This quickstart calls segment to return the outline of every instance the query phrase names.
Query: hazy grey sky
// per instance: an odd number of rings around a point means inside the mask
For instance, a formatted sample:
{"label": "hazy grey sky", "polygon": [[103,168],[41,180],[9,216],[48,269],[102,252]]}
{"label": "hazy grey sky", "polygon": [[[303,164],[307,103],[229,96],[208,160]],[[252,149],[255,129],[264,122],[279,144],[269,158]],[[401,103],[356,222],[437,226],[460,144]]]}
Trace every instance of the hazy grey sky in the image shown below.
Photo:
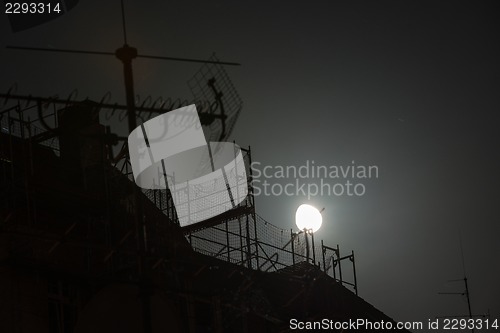
{"label": "hazy grey sky", "polygon": [[[251,146],[254,160],[265,166],[300,166],[313,159],[317,165],[377,165],[379,178],[365,181],[366,193],[360,197],[322,195],[308,199],[301,196],[257,196],[257,213],[282,228],[294,228],[294,211],[303,202],[324,208],[324,225],[316,235],[332,246],[338,244],[346,253],[355,250],[360,296],[396,320],[424,321],[445,314],[467,314],[467,305],[461,297],[436,295],[441,291],[463,291],[463,284],[446,282],[463,277],[458,233],[461,229],[473,313],[485,313],[489,308],[493,317],[500,318],[499,220],[498,216],[500,171],[498,118],[500,59],[498,11],[493,2],[339,1],[138,1],[126,0],[129,42],[143,53],[178,57],[207,58],[215,51],[221,60],[240,62],[244,66],[227,69],[244,102],[244,108],[231,137],[242,146]],[[76,87],[81,96],[99,100],[106,91],[111,91],[113,101],[124,103],[120,62],[112,57],[45,54],[5,50],[4,45],[15,45],[113,51],[122,45],[119,1],[80,0],[78,6],[57,20],[24,32],[11,33],[4,15],[0,21],[1,91],[18,81],[19,93],[66,96]],[[185,82],[199,69],[197,65],[140,59],[135,62],[136,92],[142,96],[190,97]],[[269,180],[284,183],[290,180]]]}

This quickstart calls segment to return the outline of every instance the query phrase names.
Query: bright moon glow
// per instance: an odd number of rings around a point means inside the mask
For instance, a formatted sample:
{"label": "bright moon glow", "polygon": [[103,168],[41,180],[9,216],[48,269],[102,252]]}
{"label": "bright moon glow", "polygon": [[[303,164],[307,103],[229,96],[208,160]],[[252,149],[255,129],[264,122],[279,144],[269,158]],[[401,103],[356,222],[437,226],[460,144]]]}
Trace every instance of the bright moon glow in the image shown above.
{"label": "bright moon glow", "polygon": [[306,204],[301,204],[298,208],[296,212],[296,223],[297,227],[301,230],[308,229],[306,230],[312,229],[312,232],[316,232],[320,228],[322,224],[322,216],[320,212],[314,207]]}

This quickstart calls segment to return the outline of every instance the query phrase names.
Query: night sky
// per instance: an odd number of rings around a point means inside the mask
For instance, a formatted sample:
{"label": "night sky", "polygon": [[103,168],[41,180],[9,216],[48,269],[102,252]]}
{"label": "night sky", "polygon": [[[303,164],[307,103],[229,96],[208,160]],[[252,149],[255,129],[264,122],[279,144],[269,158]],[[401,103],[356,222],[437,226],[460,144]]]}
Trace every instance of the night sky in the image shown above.
{"label": "night sky", "polygon": [[[462,239],[464,257],[474,315],[491,312],[492,318],[500,318],[500,246],[499,237],[500,171],[498,117],[500,78],[499,12],[493,2],[353,1],[127,1],[126,10],[129,44],[146,54],[207,59],[214,51],[221,60],[243,63],[241,67],[228,67],[227,71],[244,102],[243,110],[230,139],[244,147],[251,146],[253,160],[264,166],[300,166],[309,161],[326,166],[374,165],[378,167],[378,178],[354,180],[365,184],[366,192],[363,196],[316,195],[307,200],[303,195],[257,196],[256,202],[257,213],[278,227],[295,229],[294,214],[300,203],[309,203],[319,208],[325,207],[323,226],[315,235],[333,247],[338,243],[344,254],[355,250],[360,296],[396,320],[426,321],[440,315],[464,315],[468,313],[465,297],[437,295],[438,292],[462,292],[464,283],[446,281],[463,278],[459,233]],[[98,101],[108,90],[112,95],[112,101],[125,104],[120,61],[111,56],[75,55],[7,50],[6,45],[92,50],[112,52],[123,44],[119,1],[81,0],[77,6],[59,19],[22,32],[12,33],[5,15],[0,15],[0,91],[5,92],[16,81],[21,94],[66,96],[76,87],[80,98],[88,97]],[[136,93],[143,97],[190,97],[186,82],[200,67],[196,64],[138,59],[134,63]],[[295,179],[269,179],[271,183],[287,183]],[[308,183],[318,183],[319,179],[307,179]]]}

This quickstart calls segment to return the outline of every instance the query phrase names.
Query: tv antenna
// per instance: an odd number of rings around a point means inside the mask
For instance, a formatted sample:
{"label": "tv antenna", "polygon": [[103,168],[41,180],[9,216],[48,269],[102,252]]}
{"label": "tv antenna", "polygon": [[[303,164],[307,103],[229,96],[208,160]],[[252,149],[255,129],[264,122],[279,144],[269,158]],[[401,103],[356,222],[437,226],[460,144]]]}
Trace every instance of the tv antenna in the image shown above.
{"label": "tv antenna", "polygon": [[[438,292],[438,294],[443,295],[455,295],[466,296],[467,303],[468,307],[468,315],[452,315],[436,316],[437,319],[452,318],[470,318],[468,319],[489,317],[489,310],[487,314],[478,314],[474,315],[472,312],[471,307],[470,294],[468,285],[468,281],[466,271],[461,233],[459,229],[459,238],[461,258],[463,274],[463,278],[461,279],[448,280],[448,282],[455,282],[464,281],[464,290],[460,292]],[[471,331],[474,332],[474,328],[472,328]]]}
{"label": "tv antenna", "polygon": [[[217,90],[217,86],[223,84],[228,85],[228,82],[220,82],[220,84],[214,74],[219,74],[221,81],[227,78],[222,66],[239,66],[239,63],[232,62],[220,61],[213,56],[208,60],[163,56],[140,54],[137,49],[128,44],[127,36],[124,1],[120,0],[123,38],[124,45],[114,52],[65,49],[16,46],[6,46],[7,49],[50,52],[97,55],[116,56],[122,63],[125,89],[128,124],[128,129],[131,133],[137,126],[133,73],[132,61],[137,58],[164,60],[184,62],[199,63],[212,66],[206,66],[203,74],[209,73],[215,76],[206,78],[206,84],[212,95],[215,100],[212,104],[213,106],[208,119],[205,114],[205,123],[212,125],[215,119],[221,119],[218,132],[220,137],[216,138],[220,141],[227,137],[231,128],[236,120],[241,108],[241,100],[239,100],[239,107],[235,110],[226,110],[223,103],[223,98],[229,98],[221,91]],[[195,82],[200,83],[198,78],[192,78],[195,80],[190,87],[192,91],[196,88]],[[207,95],[207,92],[203,89],[199,88],[198,94]],[[216,115],[214,109],[219,108],[220,114]],[[226,119],[233,120],[226,126]],[[229,132],[225,129],[229,127]]]}

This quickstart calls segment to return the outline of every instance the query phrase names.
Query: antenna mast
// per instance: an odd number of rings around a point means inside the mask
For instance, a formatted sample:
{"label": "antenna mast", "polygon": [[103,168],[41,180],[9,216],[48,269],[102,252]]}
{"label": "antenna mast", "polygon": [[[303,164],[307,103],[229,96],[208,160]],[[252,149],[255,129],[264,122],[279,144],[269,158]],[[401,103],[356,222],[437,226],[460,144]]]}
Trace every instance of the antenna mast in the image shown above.
{"label": "antenna mast", "polygon": [[[459,240],[460,244],[461,256],[463,271],[464,278],[463,278],[465,286],[465,291],[467,299],[468,306],[469,318],[472,318],[472,314],[471,307],[470,298],[466,273],[464,256],[463,249],[461,234],[460,229],[459,230]],[[474,332],[474,329],[472,329],[472,332]]]}
{"label": "antenna mast", "polygon": [[122,21],[122,25],[124,41],[124,44],[127,45],[127,39],[126,26],[125,15],[124,4],[123,0],[121,0],[121,5]]}
{"label": "antenna mast", "polygon": [[[463,279],[453,280],[449,280],[449,282],[464,281],[465,287],[465,292],[440,292],[437,294],[446,295],[465,295],[467,299],[468,309],[468,316],[464,315],[460,316],[439,316],[435,318],[463,317],[467,317],[470,319],[480,316],[483,317],[482,315],[473,315],[471,309],[470,295],[468,286],[468,282],[466,274],[464,255],[461,234],[460,229],[458,230],[459,236],[459,241],[460,247],[461,257],[463,272]],[[470,330],[474,333],[474,327]]]}

